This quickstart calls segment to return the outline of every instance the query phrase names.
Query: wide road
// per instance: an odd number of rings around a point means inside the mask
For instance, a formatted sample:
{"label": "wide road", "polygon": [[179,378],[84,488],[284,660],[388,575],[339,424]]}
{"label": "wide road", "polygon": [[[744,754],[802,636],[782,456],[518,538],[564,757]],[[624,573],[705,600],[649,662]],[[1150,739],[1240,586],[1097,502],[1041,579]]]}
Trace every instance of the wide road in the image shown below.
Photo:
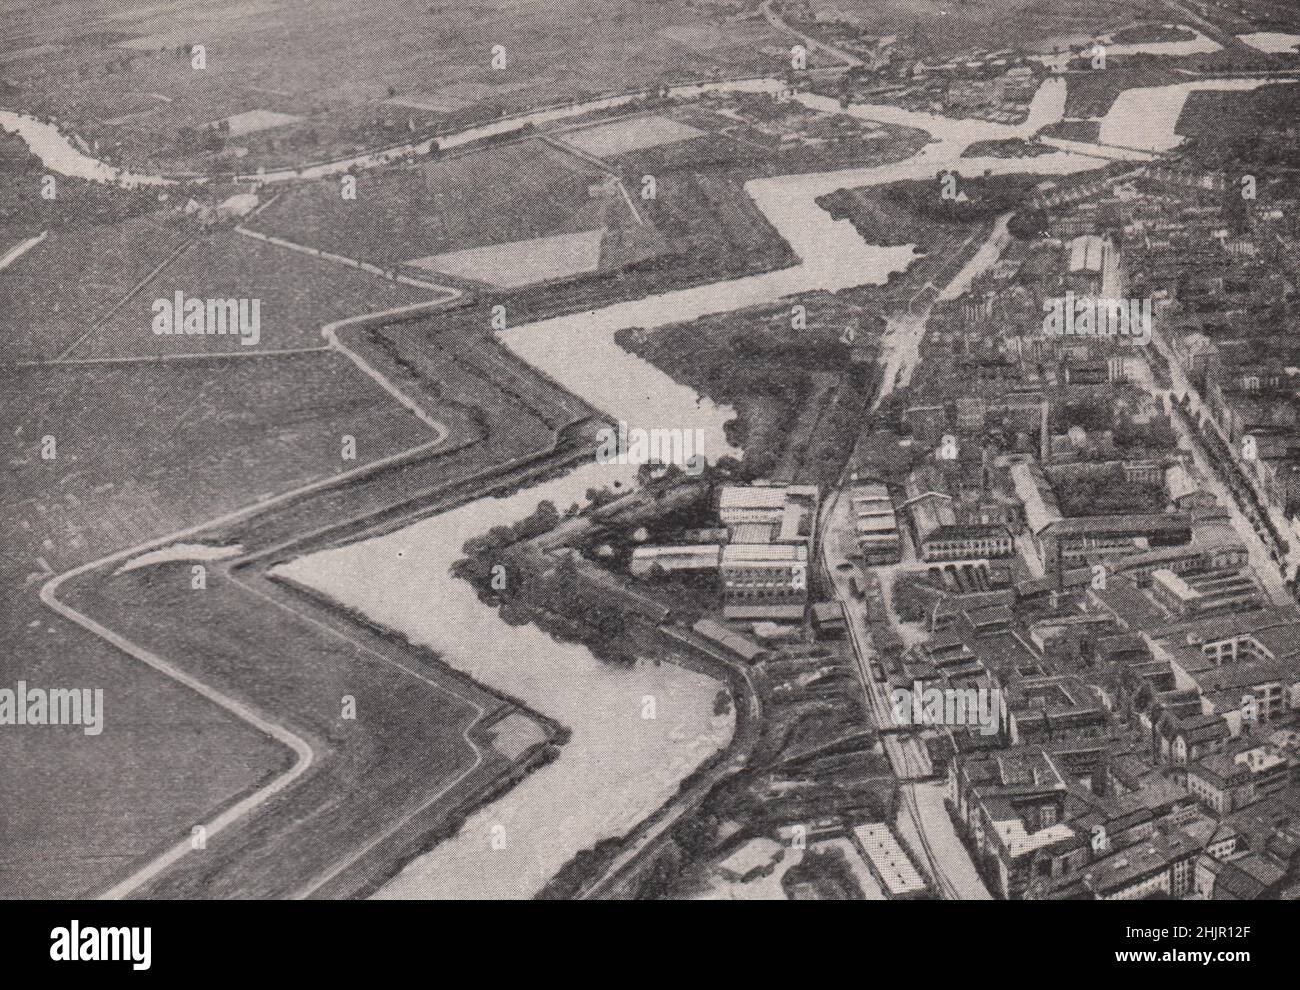
{"label": "wide road", "polygon": [[[900,816],[906,815],[911,827],[900,821],[904,834],[910,831],[928,863],[930,873],[941,896],[950,899],[992,899],[954,829],[943,802],[944,787],[932,782],[919,783],[934,773],[924,742],[914,733],[881,732],[882,745],[900,782]],[[879,729],[892,726],[892,707],[887,682],[878,682],[871,674],[870,663],[879,657],[870,638],[865,603],[853,595],[849,581],[860,570],[841,550],[855,535],[851,504],[842,485],[828,496],[819,519],[819,553],[824,577],[844,608],[857,668]],[[919,350],[931,310],[928,305],[923,311],[890,320],[882,345],[883,376],[881,389],[872,404],[872,411],[902,383],[909,380],[919,359]],[[950,300],[964,292],[978,275],[996,263],[1009,241],[1008,214],[998,219],[984,244],[936,297]],[[891,575],[882,574],[882,586]]]}
{"label": "wide road", "polygon": [[[1180,446],[1191,451],[1195,465],[1207,488],[1229,512],[1233,529],[1248,549],[1251,566],[1276,606],[1294,607],[1295,601],[1286,586],[1279,566],[1219,475],[1207,456],[1201,440],[1182,417],[1173,411],[1170,419],[1180,438]],[[1156,398],[1172,404],[1182,395],[1189,395],[1192,416],[1198,420],[1209,412],[1196,389],[1187,378],[1171,351],[1160,327],[1155,327],[1150,346],[1156,347],[1165,358],[1169,366],[1172,389],[1161,389],[1149,373],[1143,375],[1141,381]],[[1292,538],[1290,567],[1293,574],[1300,559],[1300,540]],[[1274,514],[1274,523],[1284,536],[1292,532],[1288,522]]]}
{"label": "wide road", "polygon": [[[924,780],[934,774],[926,749],[920,737],[912,733],[881,732],[883,748],[900,783],[900,829],[906,838],[910,831],[928,864],[928,870],[941,896],[947,899],[992,899],[955,831],[943,803],[943,786]],[[838,490],[831,495],[821,546],[822,567],[844,608],[859,675],[872,708],[876,726],[883,729],[892,725],[891,703],[887,693],[888,684],[876,681],[871,675],[870,662],[878,657],[869,635],[864,603],[852,595],[848,578],[858,570],[839,552],[840,534],[852,533],[851,506]]]}

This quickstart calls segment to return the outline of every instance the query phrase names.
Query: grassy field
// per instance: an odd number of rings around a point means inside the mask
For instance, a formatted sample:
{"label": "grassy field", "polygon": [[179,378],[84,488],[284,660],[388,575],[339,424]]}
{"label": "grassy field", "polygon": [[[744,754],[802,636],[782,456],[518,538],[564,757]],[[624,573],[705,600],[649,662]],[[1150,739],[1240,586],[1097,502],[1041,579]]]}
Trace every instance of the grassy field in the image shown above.
{"label": "grassy field", "polygon": [[85,736],[79,727],[7,728],[0,736],[0,765],[4,765],[4,827],[0,832],[0,896],[8,898],[95,896],[144,852],[188,834],[191,826],[259,786],[289,765],[292,754],[247,724],[48,610],[21,582],[22,574],[7,560],[0,567],[0,639],[5,643],[7,689],[23,678],[30,686],[96,688],[104,690],[104,730],[99,736]]}
{"label": "grassy field", "polygon": [[[0,892],[14,896],[66,896],[96,892],[286,766],[287,752],[207,702],[54,615],[36,599],[39,583],[54,572],[429,440],[432,434],[339,355],[323,353],[245,361],[73,365],[4,371],[3,395],[12,429],[5,453],[12,481],[0,518],[8,533],[0,559],[1,626],[14,674],[34,684],[104,687],[109,729],[93,740],[68,730],[4,735],[0,747],[19,808],[7,818]],[[365,817],[377,806],[399,817],[468,765],[463,702],[388,680],[363,662],[349,686],[375,718],[350,751],[294,792],[307,810],[257,822],[169,881],[168,891],[215,895],[237,891],[279,892],[315,873],[378,827]],[[322,641],[317,627],[285,621],[209,570],[210,597],[188,598],[188,565],[170,564],[133,571],[102,584],[94,574],[62,594],[112,628],[256,704],[273,717],[300,718],[302,731],[338,746],[307,691],[334,690],[328,709],[335,712],[352,653]],[[435,452],[375,477],[252,518],[232,537],[254,549],[369,512],[454,477],[467,477],[490,462],[550,441],[544,420],[580,413],[487,351],[448,359],[430,353],[426,366],[442,375],[417,397],[452,430],[445,455]],[[454,822],[440,803],[421,814],[332,889],[344,895]],[[486,746],[487,760],[448,800],[468,799],[512,766]],[[280,827],[310,815],[319,818],[325,842],[304,843]],[[419,760],[386,777],[388,767],[413,739]],[[358,437],[358,461],[342,462],[338,442],[344,432]],[[57,460],[38,459],[40,436],[58,437]],[[483,409],[492,376],[503,379],[489,416]],[[362,802],[339,801],[363,785],[371,788]],[[523,415],[541,416],[535,432],[519,428]],[[481,443],[481,426],[490,419],[490,443]]]}
{"label": "grassy field", "polygon": [[[321,326],[341,319],[437,299],[442,293],[391,281],[375,274],[226,230],[200,236],[69,354],[69,358],[139,357],[197,353],[254,355],[258,351],[324,347]],[[157,335],[151,330],[153,302],[158,299],[172,299],[178,290],[188,298],[260,300],[260,341],[255,345],[243,345],[238,335]]]}
{"label": "grassy field", "polygon": [[813,11],[839,10],[856,19],[864,34],[896,34],[939,57],[979,48],[990,50],[1017,47],[1051,51],[1058,45],[1079,43],[1149,16],[1169,16],[1159,0],[892,0],[884,5],[873,0],[809,0]]}
{"label": "grassy field", "polygon": [[757,178],[876,165],[910,156],[928,141],[928,136],[918,131],[810,110],[793,101],[780,102],[765,94],[714,94],[694,102],[676,107],[664,118],[702,132],[699,137],[634,149],[605,160],[632,178],[685,171],[725,173],[738,183]]}
{"label": "grassy field", "polygon": [[375,370],[426,408],[434,409],[451,434],[447,442],[420,456],[407,458],[366,479],[311,494],[245,520],[229,524],[220,531],[222,541],[237,542],[252,550],[293,543],[305,534],[417,511],[426,512],[453,489],[465,495],[506,464],[523,465],[546,459],[559,438],[569,436],[566,426],[589,415],[588,407],[528,369],[483,334],[485,308],[421,318],[370,330],[344,332],[348,346],[357,351]]}
{"label": "grassy field", "polygon": [[702,132],[673,120],[669,117],[652,115],[633,119],[620,120],[572,131],[564,136],[565,142],[586,154],[600,158],[613,157],[632,151],[691,139],[701,136]]}
{"label": "grassy field", "polygon": [[[41,243],[10,264],[0,275],[0,361],[52,359],[77,342],[96,321],[105,316],[142,279],[192,235],[188,227],[163,214],[135,218],[119,224],[55,230]],[[14,245],[5,243],[4,252]]]}
{"label": "grassy field", "polygon": [[518,242],[538,237],[595,230],[624,231],[637,225],[621,195],[590,197],[587,190],[606,176],[600,169],[537,139],[435,160],[415,169],[396,168],[366,173],[357,179],[356,200],[343,200],[337,178],[300,186],[282,196],[250,224],[252,229],[382,265],[392,265],[454,250]]}
{"label": "grassy field", "polygon": [[[723,148],[702,158],[695,149],[714,138],[699,138],[632,152],[609,160],[623,174],[636,214],[617,190],[594,197],[588,192],[606,173],[537,139],[432,162],[416,170],[390,169],[359,177],[355,202],[341,199],[337,179],[301,187],[281,197],[249,225],[261,232],[386,265],[477,246],[512,244],[531,238],[603,229],[598,276],[617,277],[608,294],[621,298],[704,279],[711,280],[784,266],[794,258],[742,187],[745,179],[757,174],[775,174],[791,163],[763,148],[758,155],[726,136],[716,136]],[[573,301],[590,305],[605,292],[580,275]],[[640,176],[653,173],[657,186],[654,200],[640,199]],[[867,156],[885,156],[885,142],[873,142]],[[550,290],[540,284],[523,295],[543,298]],[[528,305],[529,310],[554,311],[554,304]],[[492,264],[482,273],[485,280],[497,267]]]}
{"label": "grassy field", "polygon": [[507,289],[594,273],[600,266],[604,230],[534,237],[523,241],[451,251],[413,261],[413,266],[439,274],[448,274],[462,279],[480,281],[492,286]]}
{"label": "grassy field", "polygon": [[[8,466],[5,551],[31,570],[41,555],[57,570],[197,523],[314,479],[325,478],[434,439],[430,430],[393,401],[340,354],[318,353],[265,360],[88,365],[13,370],[4,374],[8,423],[3,452]],[[48,434],[57,439],[57,459],[41,460],[40,439]],[[341,436],[357,437],[357,460],[342,460]]]}
{"label": "grassy field", "polygon": [[[206,232],[173,213],[158,213],[113,224],[57,229],[0,273],[0,361],[49,359],[66,354],[71,359],[145,357],[198,353],[238,353],[245,356],[259,351],[324,346],[320,326],[339,319],[440,298],[440,292],[390,281],[378,275],[245,236],[228,229]],[[261,340],[256,346],[243,346],[235,335],[157,335],[152,332],[152,304],[159,298],[173,299],[178,290],[188,298],[239,298],[260,300]]]}
{"label": "grassy field", "polygon": [[[436,658],[354,626],[275,589],[259,589],[285,604],[285,609],[250,591],[212,567],[207,591],[190,591],[188,565],[177,563],[144,568],[111,578],[101,573],[79,581],[63,597],[144,647],[170,659],[224,693],[256,707],[308,741],[316,755],[304,778],[236,827],[211,839],[205,850],[186,857],[147,890],[149,897],[285,896],[294,892],[385,828],[418,809],[462,775],[474,771],[475,753],[462,735],[483,710],[494,715],[504,702],[436,668]],[[505,760],[486,747],[476,786],[481,786],[505,768]],[[343,696],[355,698],[356,719],[343,718]],[[310,819],[311,841],[304,841],[301,824]],[[298,614],[324,621],[336,634]],[[246,572],[238,580],[261,581]]]}
{"label": "grassy field", "polygon": [[[579,96],[690,78],[779,70],[783,60],[762,54],[764,45],[788,46],[788,40],[755,15],[754,5],[736,0],[710,0],[689,6],[615,0],[584,0],[562,12],[522,0],[475,0],[469,3],[363,3],[352,0],[193,0],[163,7],[141,0],[101,8],[75,0],[55,0],[38,6],[6,0],[0,4],[0,48],[15,53],[5,62],[6,104],[78,120],[80,130],[132,161],[165,167],[202,164],[243,146],[257,162],[292,161],[310,152],[324,156],[417,127],[488,118],[502,111]],[[224,149],[201,151],[180,132],[254,109],[296,115],[301,122],[228,139]],[[190,43],[207,46],[207,68],[194,71],[186,49]],[[492,68],[494,45],[505,48],[505,68]]]}

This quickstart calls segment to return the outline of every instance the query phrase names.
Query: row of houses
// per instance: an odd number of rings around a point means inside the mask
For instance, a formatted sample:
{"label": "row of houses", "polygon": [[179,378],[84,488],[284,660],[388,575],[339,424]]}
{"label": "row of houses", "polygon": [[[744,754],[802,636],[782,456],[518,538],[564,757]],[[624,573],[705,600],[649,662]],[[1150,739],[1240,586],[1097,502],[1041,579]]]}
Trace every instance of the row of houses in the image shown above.
{"label": "row of houses", "polygon": [[[1135,900],[1156,897],[1228,900],[1278,896],[1287,881],[1294,881],[1300,860],[1299,788],[1287,781],[1251,805],[1219,817],[1197,806],[1199,795],[1180,786],[1150,779],[1139,760],[1097,749],[1029,745],[955,760],[949,772],[949,795],[977,861],[997,894],[1005,898]],[[1091,785],[1093,779],[1104,779],[1106,793],[1100,795]]]}

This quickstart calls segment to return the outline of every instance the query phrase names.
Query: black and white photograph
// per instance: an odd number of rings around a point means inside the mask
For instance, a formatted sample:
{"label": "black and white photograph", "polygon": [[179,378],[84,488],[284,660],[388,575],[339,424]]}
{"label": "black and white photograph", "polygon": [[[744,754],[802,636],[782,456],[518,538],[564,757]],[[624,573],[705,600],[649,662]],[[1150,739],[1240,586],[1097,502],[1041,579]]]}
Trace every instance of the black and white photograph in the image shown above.
{"label": "black and white photograph", "polygon": [[1265,905],[1300,898],[1300,4],[1276,0],[0,0],[0,901],[30,929],[4,950],[66,975],[196,972],[164,924],[272,929],[318,918],[323,941],[355,926],[432,924],[439,902],[461,902],[480,926],[508,917],[465,902],[633,902],[604,917],[580,906],[510,908],[510,926],[680,927],[814,925],[809,909],[706,902],[874,901],[817,918],[938,957],[999,926],[1055,933],[1034,952],[1143,979],[1197,969],[1219,981],[1295,956],[1296,917]]}

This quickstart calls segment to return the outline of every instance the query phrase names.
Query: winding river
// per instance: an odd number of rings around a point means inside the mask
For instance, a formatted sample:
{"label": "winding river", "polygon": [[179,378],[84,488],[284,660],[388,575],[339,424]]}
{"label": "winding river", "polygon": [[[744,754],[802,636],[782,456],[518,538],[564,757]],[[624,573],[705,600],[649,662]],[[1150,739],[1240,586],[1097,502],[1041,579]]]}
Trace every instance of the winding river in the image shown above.
{"label": "winding river", "polygon": [[[372,540],[300,558],[282,566],[282,571],[444,655],[449,663],[553,716],[573,731],[557,759],[472,816],[458,834],[412,862],[376,895],[382,898],[529,897],[578,851],[628,830],[671,796],[684,777],[731,737],[732,719],[711,714],[718,682],[673,664],[642,663],[630,671],[605,666],[581,646],[558,643],[534,626],[509,626],[448,571],[466,538],[526,516],[545,498],[563,510],[594,487],[635,484],[631,469],[593,464],[504,499],[487,498]],[[973,141],[1028,136],[1063,117],[1065,81],[1053,78],[1040,87],[1024,125],[1000,125],[867,105],[848,107],[810,93],[795,96],[813,110],[920,128],[933,138],[915,156],[887,165],[750,181],[745,189],[801,260],[785,270],[684,289],[511,328],[500,335],[504,345],[610,416],[638,424],[702,429],[710,459],[730,451],[722,430],[734,410],[713,403],[615,345],[614,334],[625,327],[655,327],[779,300],[795,294],[881,283],[919,257],[914,247],[866,245],[848,221],[835,221],[815,204],[818,197],[837,189],[929,178],[951,167],[967,175],[1021,173],[1057,175],[1099,168],[1113,157],[1146,157],[1083,145],[1037,157],[962,159],[961,154]],[[91,177],[94,167],[51,125],[19,122],[18,132],[54,170]],[[438,141],[445,147],[630,101],[629,95],[511,118]],[[311,178],[380,163],[421,149],[415,145],[338,162],[264,174],[264,182]],[[1163,137],[1180,112],[1185,93],[1142,103],[1145,126]],[[676,87],[673,96],[736,90],[775,92],[786,88],[778,79]],[[151,180],[103,172],[102,180],[139,183]],[[1120,98],[1110,115],[1131,113],[1133,101]],[[0,125],[12,130],[16,115],[0,110]],[[652,699],[655,718],[643,717]],[[923,320],[909,332],[923,333]]]}
{"label": "winding river", "polygon": [[[690,771],[729,738],[730,726],[717,724],[709,713],[718,683],[670,664],[643,664],[633,671],[610,670],[582,647],[556,643],[538,629],[509,627],[447,571],[467,536],[522,517],[545,498],[564,509],[592,486],[634,482],[627,470],[593,464],[504,500],[486,499],[381,538],[300,559],[284,567],[295,578],[442,652],[449,662],[537,707],[574,730],[559,758],[471,817],[459,834],[415,860],[379,893],[380,897],[527,897],[573,855],[602,839],[622,834],[666,800]],[[850,107],[855,116],[924,126],[937,140],[908,160],[871,168],[755,180],[745,189],[802,260],[780,271],[684,289],[512,328],[499,335],[507,347],[607,414],[633,423],[702,429],[710,458],[730,451],[722,427],[735,414],[672,380],[613,342],[618,329],[650,328],[779,300],[795,294],[881,283],[919,256],[913,247],[866,245],[848,221],[835,221],[815,204],[817,197],[836,189],[927,177],[954,165],[966,173],[1028,171],[1059,174],[1100,167],[1102,158],[1062,153],[1030,159],[959,159],[970,141],[1025,134],[1059,117],[1064,105],[1063,83],[1040,90],[1033,123],[1017,128],[894,113],[891,108]],[[639,707],[646,697],[658,698],[656,720],[640,719]],[[839,113],[838,104],[809,96],[816,109]]]}

